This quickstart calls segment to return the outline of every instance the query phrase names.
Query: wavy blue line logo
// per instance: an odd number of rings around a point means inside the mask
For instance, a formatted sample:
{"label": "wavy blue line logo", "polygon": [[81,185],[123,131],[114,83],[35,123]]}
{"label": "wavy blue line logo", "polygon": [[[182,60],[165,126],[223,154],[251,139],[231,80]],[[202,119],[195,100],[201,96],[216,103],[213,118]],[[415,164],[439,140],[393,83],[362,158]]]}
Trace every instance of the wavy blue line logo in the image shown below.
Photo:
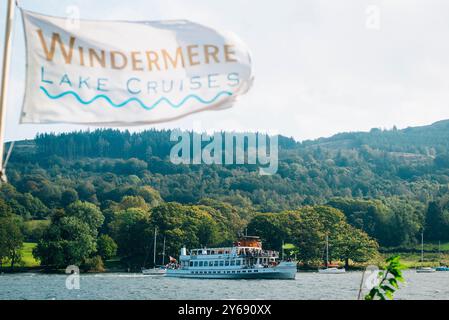
{"label": "wavy blue line logo", "polygon": [[106,95],[101,94],[96,96],[89,100],[83,100],[76,92],[72,91],[66,91],[59,94],[55,95],[50,94],[42,85],[40,88],[47,97],[54,100],[60,99],[68,95],[74,96],[76,100],[80,103],[84,105],[89,105],[99,99],[103,99],[107,101],[112,107],[117,108],[121,108],[132,102],[138,103],[143,109],[147,110],[151,110],[153,109],[163,102],[167,103],[167,104],[176,109],[182,107],[185,103],[191,99],[194,99],[201,103],[206,105],[213,103],[223,96],[233,96],[232,92],[226,91],[222,91],[218,93],[215,97],[209,100],[205,100],[197,95],[193,94],[188,95],[177,104],[172,102],[168,98],[164,97],[161,98],[151,105],[147,105],[137,98],[131,98],[119,104],[115,103]]}

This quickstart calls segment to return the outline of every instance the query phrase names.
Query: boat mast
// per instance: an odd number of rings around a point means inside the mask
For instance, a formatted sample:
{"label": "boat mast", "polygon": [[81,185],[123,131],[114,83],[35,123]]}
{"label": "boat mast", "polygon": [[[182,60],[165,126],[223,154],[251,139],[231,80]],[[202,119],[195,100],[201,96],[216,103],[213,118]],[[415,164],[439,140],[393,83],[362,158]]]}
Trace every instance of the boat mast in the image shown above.
{"label": "boat mast", "polygon": [[12,44],[13,38],[14,18],[15,4],[13,0],[8,0],[7,9],[7,15],[5,19],[6,24],[5,29],[4,48],[3,55],[1,79],[0,96],[0,184],[7,181],[5,171],[5,167],[7,162],[8,156],[3,162],[4,145],[4,137],[6,118],[7,97],[9,80],[9,75],[11,63]]}
{"label": "boat mast", "polygon": [[329,242],[328,235],[326,235],[326,267],[328,267],[329,261]]}
{"label": "boat mast", "polygon": [[281,260],[284,261],[284,240],[282,240],[282,244],[281,253],[282,257],[281,255]]}
{"label": "boat mast", "polygon": [[153,266],[155,269],[156,265],[156,249],[157,233],[157,227],[155,227],[154,234],[154,247],[153,251],[154,249],[153,256]]}
{"label": "boat mast", "polygon": [[166,239],[164,235],[163,241],[163,245],[162,260],[162,266],[166,265],[165,264],[165,247]]}
{"label": "boat mast", "polygon": [[421,237],[422,238],[421,241],[422,239],[421,244],[421,262],[423,265],[424,261],[424,232],[422,232]]}

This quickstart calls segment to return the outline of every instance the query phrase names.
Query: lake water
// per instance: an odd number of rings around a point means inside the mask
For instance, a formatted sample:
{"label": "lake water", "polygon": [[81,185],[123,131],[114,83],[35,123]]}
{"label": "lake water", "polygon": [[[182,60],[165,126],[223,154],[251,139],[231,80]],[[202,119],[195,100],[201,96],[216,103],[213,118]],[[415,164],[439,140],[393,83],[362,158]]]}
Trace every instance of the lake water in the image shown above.
{"label": "lake water", "polygon": [[[80,276],[80,290],[68,290],[65,283],[66,275],[28,274],[0,274],[0,299],[37,299],[41,300],[56,299],[188,299],[196,300],[211,299],[356,299],[362,276],[362,272],[349,272],[341,275],[326,275],[315,273],[298,273],[295,280],[210,280],[182,279],[153,276],[144,276],[140,274],[89,274]],[[397,299],[449,299],[449,272],[438,272],[430,274],[417,274],[414,270],[404,272],[406,282],[396,296]]]}

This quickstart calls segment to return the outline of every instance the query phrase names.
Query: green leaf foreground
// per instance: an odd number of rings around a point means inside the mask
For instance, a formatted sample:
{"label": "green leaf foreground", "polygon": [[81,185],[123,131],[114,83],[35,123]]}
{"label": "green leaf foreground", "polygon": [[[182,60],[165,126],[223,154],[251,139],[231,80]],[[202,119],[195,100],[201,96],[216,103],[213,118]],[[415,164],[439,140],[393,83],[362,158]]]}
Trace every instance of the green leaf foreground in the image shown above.
{"label": "green leaf foreground", "polygon": [[379,273],[379,284],[370,290],[370,292],[365,296],[365,300],[393,300],[395,292],[399,289],[399,282],[403,283],[405,281],[402,274],[402,270],[406,267],[401,263],[399,254],[391,257],[386,260],[387,265],[384,271]]}

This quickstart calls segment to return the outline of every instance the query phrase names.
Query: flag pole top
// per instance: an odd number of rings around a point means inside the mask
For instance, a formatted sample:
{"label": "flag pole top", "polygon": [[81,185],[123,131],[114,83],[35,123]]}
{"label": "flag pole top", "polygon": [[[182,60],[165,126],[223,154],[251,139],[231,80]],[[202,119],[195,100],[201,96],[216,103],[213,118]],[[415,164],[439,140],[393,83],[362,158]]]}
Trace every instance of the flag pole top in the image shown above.
{"label": "flag pole top", "polygon": [[17,0],[9,0],[7,8],[7,15],[5,21],[5,33],[3,53],[2,70],[1,78],[0,97],[0,184],[6,182],[7,180],[5,172],[5,167],[3,159],[4,151],[4,136],[6,119],[6,112],[8,91],[10,67],[11,63],[12,43],[14,24],[15,6],[19,5]]}

